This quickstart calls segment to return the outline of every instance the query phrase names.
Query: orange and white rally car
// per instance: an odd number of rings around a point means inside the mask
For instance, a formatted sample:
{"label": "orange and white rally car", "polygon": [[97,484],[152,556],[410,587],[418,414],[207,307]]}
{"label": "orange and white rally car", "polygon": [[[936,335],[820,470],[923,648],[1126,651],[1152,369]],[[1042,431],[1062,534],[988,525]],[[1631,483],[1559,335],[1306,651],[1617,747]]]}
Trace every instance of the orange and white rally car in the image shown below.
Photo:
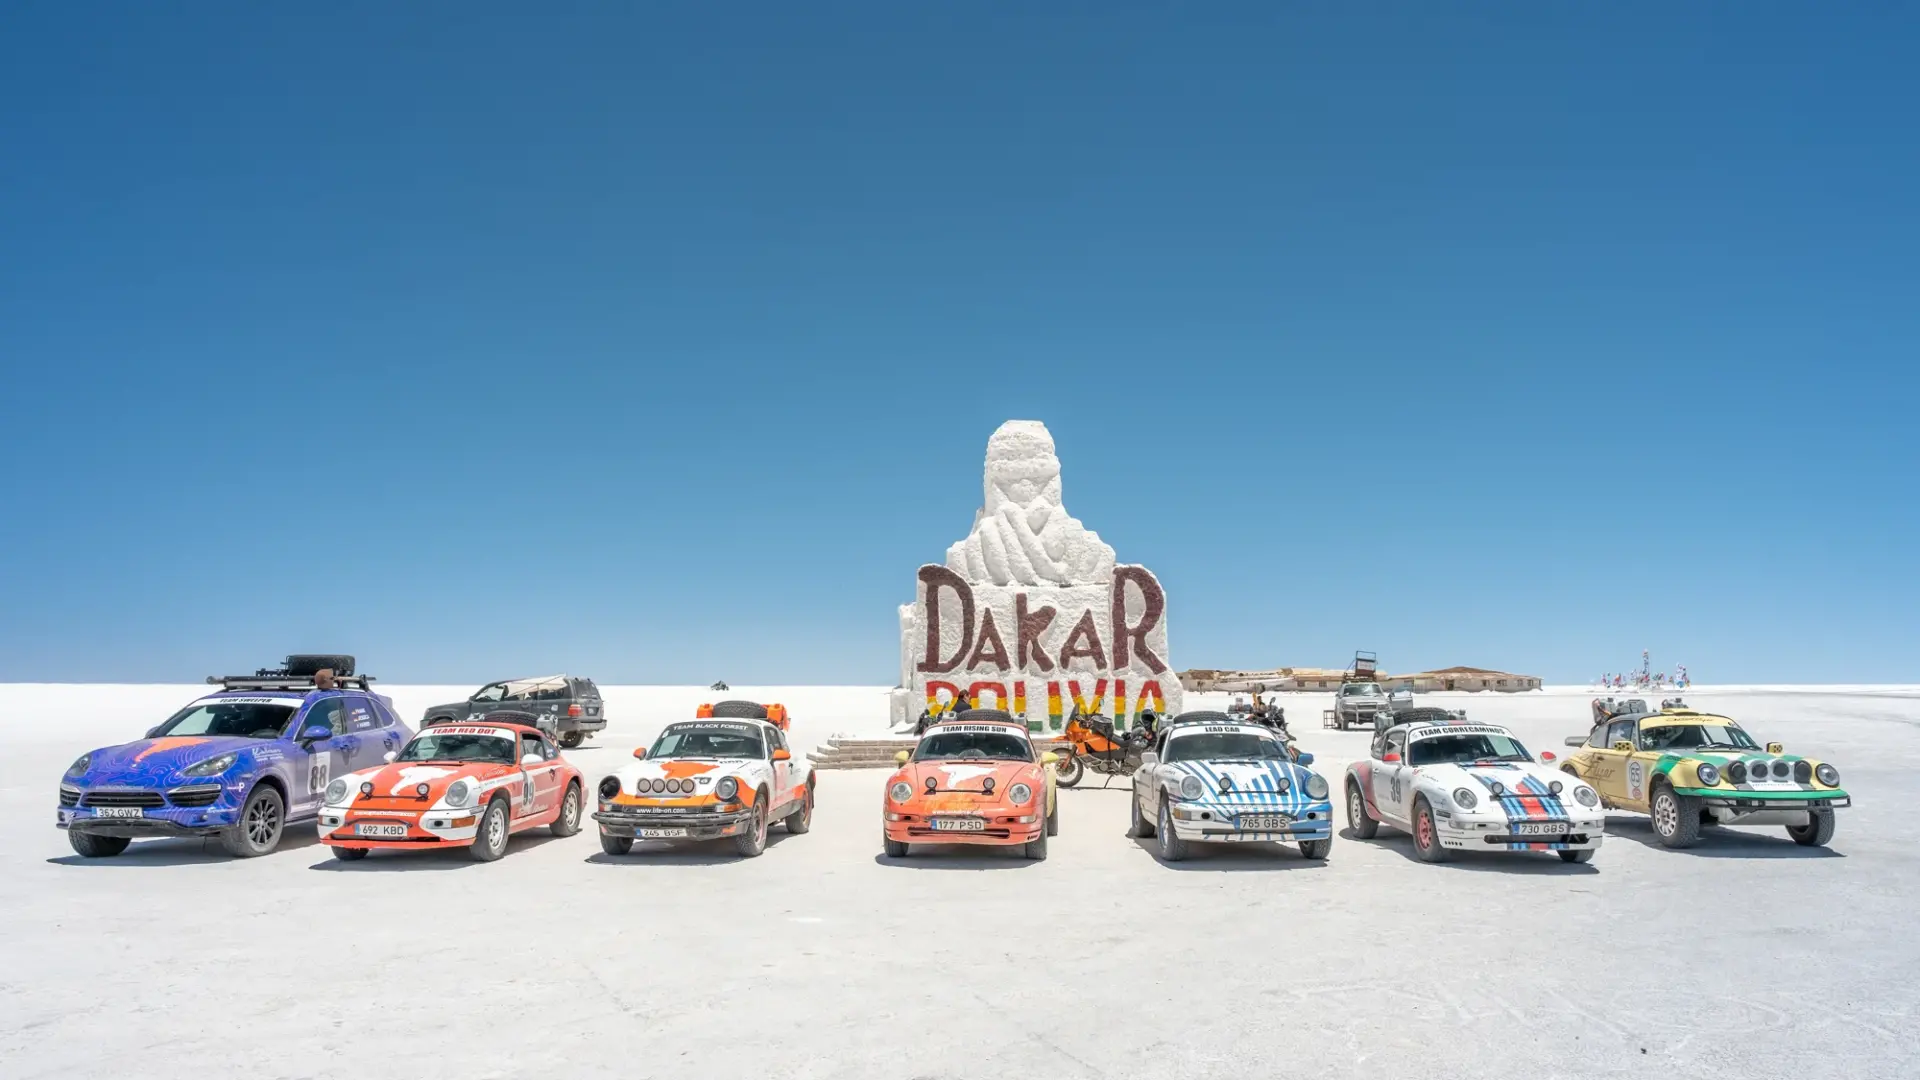
{"label": "orange and white rally car", "polygon": [[604,853],[627,855],[636,840],[706,840],[731,837],[740,856],[755,857],[766,849],[770,824],[781,821],[790,835],[809,832],[814,804],[814,779],[809,762],[794,759],[785,737],[790,721],[784,706],[743,701],[725,701],[699,707],[695,719],[666,725],[651,747],[634,750],[635,761],[599,782],[597,821]]}
{"label": "orange and white rally car", "polygon": [[900,769],[889,779],[883,799],[884,851],[891,858],[907,857],[913,844],[1021,845],[1026,858],[1039,860],[1047,857],[1048,837],[1058,833],[1058,809],[1052,767],[1056,755],[1038,752],[1024,724],[1000,709],[970,709],[928,726],[914,751],[899,753]]}
{"label": "orange and white rally car", "polygon": [[466,847],[474,860],[491,861],[504,854],[511,834],[544,826],[560,837],[575,835],[581,828],[584,806],[582,773],[560,755],[555,741],[535,727],[514,723],[482,720],[445,723],[424,728],[382,767],[339,776],[328,785],[319,817],[319,836],[338,859],[363,859],[373,849],[418,850]]}

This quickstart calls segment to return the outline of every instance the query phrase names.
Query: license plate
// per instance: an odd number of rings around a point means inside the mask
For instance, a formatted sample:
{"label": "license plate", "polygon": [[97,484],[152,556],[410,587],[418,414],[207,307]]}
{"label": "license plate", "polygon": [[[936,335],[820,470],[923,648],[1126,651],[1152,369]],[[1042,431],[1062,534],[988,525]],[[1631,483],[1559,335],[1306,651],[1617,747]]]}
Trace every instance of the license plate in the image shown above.
{"label": "license plate", "polygon": [[1512,828],[1515,835],[1539,836],[1558,836],[1566,833],[1569,829],[1566,825],[1558,823],[1519,823]]}
{"label": "license plate", "polygon": [[985,831],[987,823],[983,818],[943,818],[937,817],[933,819],[934,831],[979,832]]}
{"label": "license plate", "polygon": [[1278,831],[1288,828],[1293,820],[1289,816],[1280,814],[1243,814],[1236,818],[1237,828],[1243,831]]}
{"label": "license plate", "polygon": [[140,818],[144,816],[142,808],[136,807],[100,807],[93,810],[94,816],[98,818]]}
{"label": "license plate", "polygon": [[406,826],[399,824],[377,823],[363,823],[356,824],[355,834],[359,836],[368,837],[393,838],[404,838],[407,834]]}
{"label": "license plate", "polygon": [[638,830],[638,835],[643,838],[650,839],[685,838],[688,834],[688,829],[683,828],[643,828]]}

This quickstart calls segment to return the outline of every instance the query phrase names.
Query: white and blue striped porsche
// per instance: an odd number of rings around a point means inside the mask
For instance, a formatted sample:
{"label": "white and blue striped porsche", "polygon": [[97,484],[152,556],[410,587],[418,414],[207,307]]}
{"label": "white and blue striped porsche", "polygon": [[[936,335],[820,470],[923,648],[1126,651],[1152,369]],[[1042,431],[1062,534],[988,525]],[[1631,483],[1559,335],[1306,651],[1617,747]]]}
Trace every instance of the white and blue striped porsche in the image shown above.
{"label": "white and blue striped porsche", "polygon": [[1141,838],[1157,837],[1159,858],[1168,862],[1186,858],[1191,842],[1294,842],[1308,859],[1325,859],[1331,851],[1333,821],[1328,782],[1308,768],[1314,757],[1291,746],[1282,733],[1261,724],[1240,722],[1218,712],[1188,712],[1163,724],[1134,777],[1129,835]]}

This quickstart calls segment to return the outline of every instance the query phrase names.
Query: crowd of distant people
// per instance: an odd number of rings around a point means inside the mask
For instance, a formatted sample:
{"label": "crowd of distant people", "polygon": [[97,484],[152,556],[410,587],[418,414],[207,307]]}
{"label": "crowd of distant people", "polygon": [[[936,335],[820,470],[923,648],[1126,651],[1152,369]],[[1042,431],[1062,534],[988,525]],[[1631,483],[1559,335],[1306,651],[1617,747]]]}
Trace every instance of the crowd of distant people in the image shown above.
{"label": "crowd of distant people", "polygon": [[1685,666],[1678,666],[1671,678],[1665,671],[1654,673],[1645,670],[1621,674],[1611,673],[1601,676],[1600,685],[1606,689],[1619,689],[1626,690],[1683,689],[1690,686],[1690,677]]}

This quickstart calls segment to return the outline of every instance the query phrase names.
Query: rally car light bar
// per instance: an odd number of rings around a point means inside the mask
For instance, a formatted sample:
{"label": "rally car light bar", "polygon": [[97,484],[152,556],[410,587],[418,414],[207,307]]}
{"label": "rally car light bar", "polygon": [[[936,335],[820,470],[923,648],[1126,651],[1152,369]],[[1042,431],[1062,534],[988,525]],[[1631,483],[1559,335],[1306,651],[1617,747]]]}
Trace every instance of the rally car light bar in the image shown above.
{"label": "rally car light bar", "polygon": [[[238,690],[289,689],[316,689],[316,682],[313,676],[296,677],[281,675],[209,675],[205,683]],[[363,690],[369,689],[374,677],[366,675],[355,675],[334,678],[337,687],[356,687]]]}

